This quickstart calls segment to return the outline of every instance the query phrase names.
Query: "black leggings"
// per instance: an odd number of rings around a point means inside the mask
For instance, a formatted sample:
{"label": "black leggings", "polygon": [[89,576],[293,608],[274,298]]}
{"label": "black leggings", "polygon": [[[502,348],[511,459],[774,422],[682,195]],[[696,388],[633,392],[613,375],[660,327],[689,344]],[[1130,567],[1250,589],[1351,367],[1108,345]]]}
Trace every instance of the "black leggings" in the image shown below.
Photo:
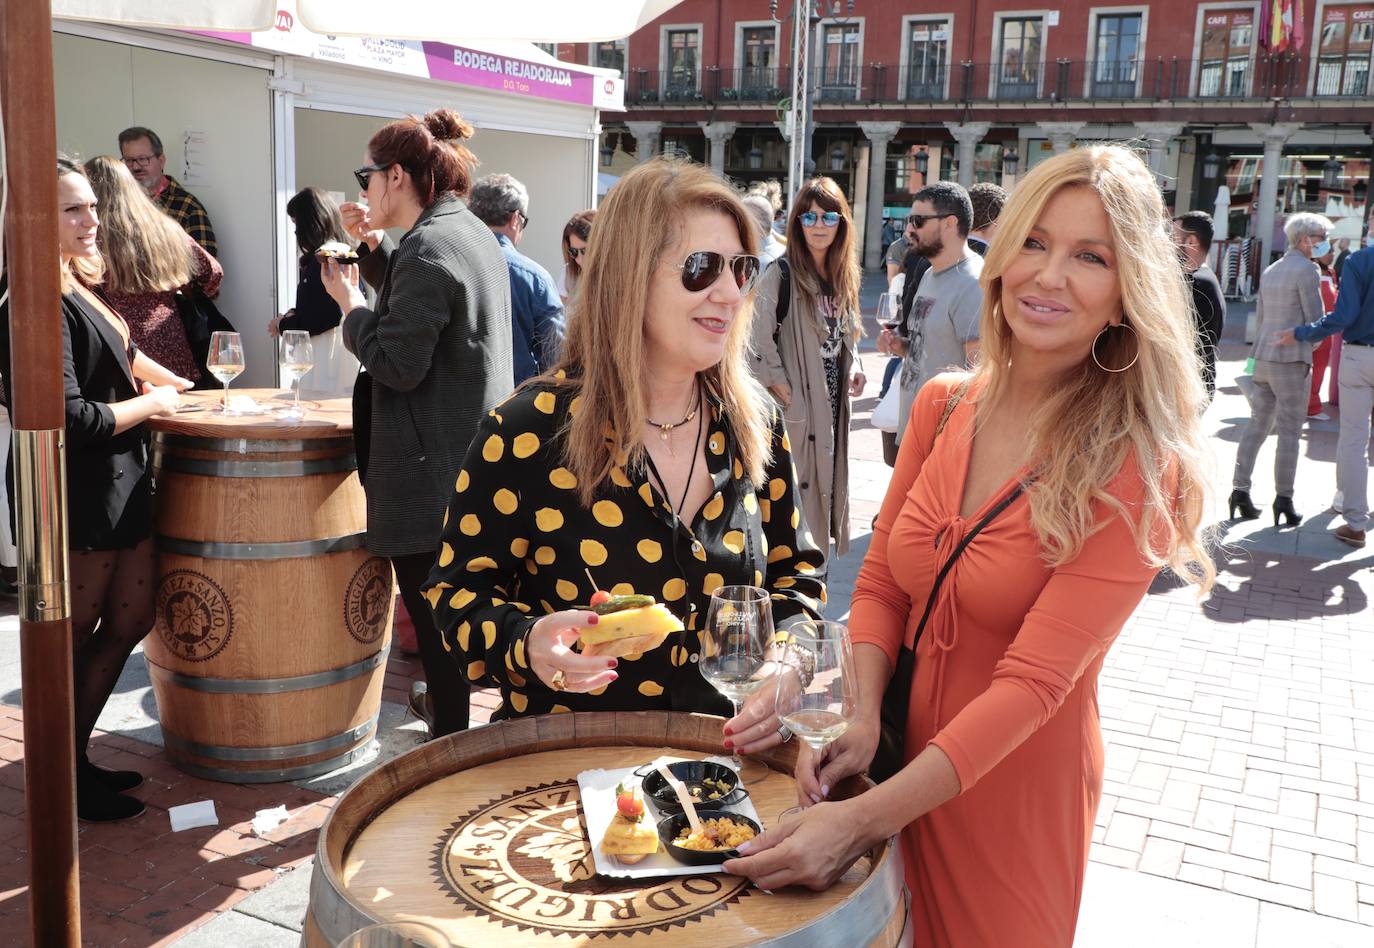
{"label": "black leggings", "polygon": [[132,651],[153,627],[155,591],[155,545],[150,537],[131,549],[70,552],[70,570],[73,632],[73,665],[76,750],[78,761],[84,758],[91,733]]}
{"label": "black leggings", "polygon": [[419,593],[434,564],[434,553],[420,553],[391,558],[402,598],[414,624],[421,659],[432,703],[434,718],[432,733],[435,737],[467,729],[470,709],[470,687],[464,678],[458,659],[444,650],[428,601]]}

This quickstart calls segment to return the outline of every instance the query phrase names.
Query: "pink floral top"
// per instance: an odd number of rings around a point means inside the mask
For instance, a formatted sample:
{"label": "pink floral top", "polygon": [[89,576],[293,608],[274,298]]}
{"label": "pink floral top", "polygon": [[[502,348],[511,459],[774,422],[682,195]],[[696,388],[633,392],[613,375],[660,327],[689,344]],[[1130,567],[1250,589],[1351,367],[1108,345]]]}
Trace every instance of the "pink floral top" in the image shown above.
{"label": "pink floral top", "polygon": [[[152,359],[177,374],[194,382],[202,377],[184,330],[174,291],[121,294],[102,291],[102,297],[128,322],[134,343]],[[208,296],[215,296],[223,277],[223,270],[219,263],[188,235],[187,240],[193,256],[193,282]]]}

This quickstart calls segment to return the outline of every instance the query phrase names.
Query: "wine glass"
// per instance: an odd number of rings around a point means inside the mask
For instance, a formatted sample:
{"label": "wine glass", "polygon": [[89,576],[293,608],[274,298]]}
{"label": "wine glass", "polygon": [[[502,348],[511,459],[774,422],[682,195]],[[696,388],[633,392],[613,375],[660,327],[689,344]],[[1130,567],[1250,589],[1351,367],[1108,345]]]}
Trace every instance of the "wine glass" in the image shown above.
{"label": "wine glass", "polygon": [[835,622],[817,620],[796,623],[786,630],[775,692],[775,706],[778,717],[795,735],[819,755],[845,732],[858,717],[860,703],[858,679],[847,625]]}
{"label": "wine glass", "polygon": [[313,368],[313,348],[310,332],[301,330],[287,330],[282,332],[280,342],[280,366],[282,375],[289,386],[294,386],[294,400],[292,408],[285,413],[285,417],[297,420],[303,419],[303,412],[300,406],[300,392],[302,378]]}
{"label": "wine glass", "polygon": [[[714,688],[732,702],[735,715],[739,714],[745,699],[763,685],[769,678],[768,654],[773,636],[771,605],[767,591],[757,586],[723,586],[713,593],[702,631],[701,673]],[[736,750],[732,755],[732,765],[743,781],[757,781],[768,774],[767,766],[757,761],[744,762]]]}
{"label": "wine glass", "polygon": [[228,403],[228,390],[230,382],[244,371],[245,363],[241,337],[238,332],[224,331],[217,331],[212,334],[207,359],[207,366],[212,375],[222,382],[224,387],[223,414],[230,414]]}

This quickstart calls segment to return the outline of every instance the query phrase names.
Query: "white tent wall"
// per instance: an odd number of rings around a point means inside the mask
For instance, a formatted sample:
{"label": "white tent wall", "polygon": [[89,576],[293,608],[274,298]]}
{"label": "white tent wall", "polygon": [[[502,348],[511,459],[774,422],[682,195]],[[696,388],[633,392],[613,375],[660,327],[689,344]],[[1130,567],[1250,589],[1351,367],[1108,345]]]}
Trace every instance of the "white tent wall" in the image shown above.
{"label": "white tent wall", "polygon": [[54,33],[58,147],[83,159],[102,154],[118,154],[117,133],[135,123],[154,129],[163,140],[169,175],[183,179],[184,133],[191,128],[206,134],[201,178],[182,182],[204,203],[214,225],[225,275],[217,305],[243,334],[247,368],[239,384],[271,385],[275,376],[273,344],[262,330],[276,309],[273,275],[272,164],[263,157],[272,154],[269,71],[77,36]]}

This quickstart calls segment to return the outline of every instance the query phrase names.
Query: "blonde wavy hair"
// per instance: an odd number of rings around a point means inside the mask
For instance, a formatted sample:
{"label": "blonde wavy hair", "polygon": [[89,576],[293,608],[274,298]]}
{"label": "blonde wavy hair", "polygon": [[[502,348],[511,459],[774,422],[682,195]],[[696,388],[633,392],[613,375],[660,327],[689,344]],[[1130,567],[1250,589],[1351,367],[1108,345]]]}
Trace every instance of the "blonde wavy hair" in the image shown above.
{"label": "blonde wavy hair", "polygon": [[[820,294],[822,279],[830,284],[834,292],[834,300],[839,313],[853,315],[853,332],[851,343],[857,343],[863,332],[859,309],[861,273],[857,252],[859,238],[850,207],[843,191],[832,178],[821,176],[806,181],[798,190],[787,226],[787,257],[798,287],[812,305]],[[841,216],[835,237],[828,249],[825,260],[826,273],[820,273],[808,248],[800,218],[800,214],[813,210],[820,214],[833,210]]]}
{"label": "blonde wavy hair", "polygon": [[[568,467],[576,477],[582,502],[590,505],[596,489],[618,464],[643,462],[645,422],[644,323],[651,304],[650,287],[656,268],[673,263],[664,256],[681,240],[686,213],[698,209],[724,214],[734,224],[745,253],[757,254],[756,228],[737,194],[720,176],[705,168],[680,159],[656,158],[635,167],[616,183],[599,209],[588,253],[583,256],[576,314],[570,323],[562,357],[551,378],[580,396],[580,407],[567,424],[565,449]],[[746,297],[730,327],[723,361],[700,374],[723,402],[725,423],[733,436],[740,461],[754,483],[761,484],[771,448],[771,402],[750,371],[746,359],[753,313],[751,297]]]}
{"label": "blonde wavy hair", "polygon": [[186,232],[151,200],[120,159],[98,155],[85,163],[85,171],[99,202],[100,227],[97,233],[97,242],[106,266],[104,286],[110,293],[127,294],[175,291],[192,281],[193,258]]}
{"label": "blonde wavy hair", "polygon": [[[985,385],[977,406],[980,419],[991,414],[1008,391],[1012,334],[1003,312],[1002,275],[1013,263],[1049,200],[1064,187],[1088,187],[1099,197],[1109,219],[1122,301],[1122,322],[1135,332],[1109,331],[1093,343],[1099,361],[1111,367],[1133,364],[1126,371],[1108,372],[1098,367],[1091,354],[1064,374],[1031,416],[1029,454],[1038,463],[1036,479],[1028,490],[1032,522],[1051,566],[1065,563],[1079,555],[1086,539],[1105,525],[1092,510],[1097,501],[1132,521],[1139,551],[1147,561],[1209,589],[1216,575],[1202,530],[1210,454],[1200,420],[1206,403],[1190,299],[1179,260],[1167,229],[1169,219],[1153,174],[1134,151],[1116,144],[1074,148],[1039,165],[1019,183],[1005,207],[982,270],[981,360],[974,373]],[[1136,461],[1143,486],[1143,508],[1137,520],[1107,490],[1129,456]]]}

